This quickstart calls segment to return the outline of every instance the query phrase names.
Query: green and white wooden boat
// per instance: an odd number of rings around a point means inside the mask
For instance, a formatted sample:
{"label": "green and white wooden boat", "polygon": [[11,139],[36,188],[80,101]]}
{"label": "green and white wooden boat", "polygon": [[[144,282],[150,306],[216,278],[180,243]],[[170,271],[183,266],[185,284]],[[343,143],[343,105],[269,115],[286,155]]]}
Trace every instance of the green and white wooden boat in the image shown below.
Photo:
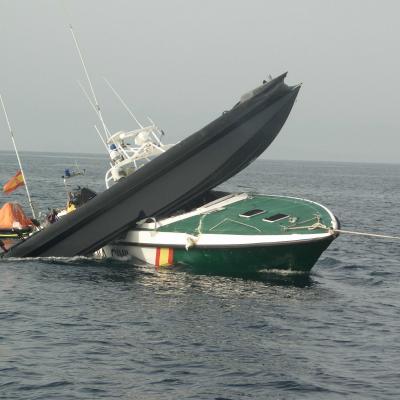
{"label": "green and white wooden boat", "polygon": [[126,260],[132,258],[160,267],[183,266],[195,272],[241,276],[255,273],[265,270],[277,270],[310,271],[322,253],[327,248],[337,235],[335,230],[339,228],[339,223],[335,216],[325,207],[313,201],[293,197],[242,193],[232,194],[213,192],[214,199],[177,215],[159,219],[149,218],[141,221],[125,235],[102,249],[103,256]]}

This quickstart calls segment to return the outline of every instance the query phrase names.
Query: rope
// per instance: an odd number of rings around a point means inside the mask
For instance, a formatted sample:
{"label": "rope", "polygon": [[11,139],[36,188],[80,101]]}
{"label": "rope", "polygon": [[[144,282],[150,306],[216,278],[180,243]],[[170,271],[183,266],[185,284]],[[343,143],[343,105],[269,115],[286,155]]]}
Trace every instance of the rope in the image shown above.
{"label": "rope", "polygon": [[[298,223],[291,226],[287,226],[281,225],[281,226],[284,231],[293,230],[306,229],[310,230],[319,229],[325,229],[329,230],[330,228],[325,225],[321,224],[320,219],[321,221],[321,218],[319,214],[315,214],[313,218],[307,220],[301,221],[298,222]],[[314,224],[310,225],[298,225],[301,224],[299,223],[304,224],[312,221],[316,221]]]}
{"label": "rope", "polygon": [[372,237],[389,239],[400,240],[400,237],[396,236],[387,235],[377,234],[368,233],[362,232],[351,231],[338,229],[333,229],[334,232],[349,234],[363,236]]}
{"label": "rope", "polygon": [[206,213],[200,216],[199,223],[196,229],[195,228],[195,233],[197,230],[198,236],[188,235],[187,234],[185,247],[186,251],[190,248],[196,245],[199,239],[200,239],[200,235],[202,234],[202,230],[203,222],[204,219],[208,213]]}
{"label": "rope", "polygon": [[399,236],[386,235],[363,232],[353,231],[338,229],[334,229],[323,224],[319,222],[320,218],[317,216],[312,219],[307,220],[302,222],[308,222],[314,219],[317,219],[317,222],[311,225],[301,226],[283,227],[285,231],[290,230],[295,230],[308,229],[306,230],[324,229],[332,232],[339,233],[349,234],[362,236],[389,239],[400,240]]}
{"label": "rope", "polygon": [[332,228],[325,226],[327,225],[322,224],[319,222],[306,226],[288,227],[283,227],[285,231],[290,230],[300,230],[305,229],[309,230],[322,229],[331,230]]}
{"label": "rope", "polygon": [[199,223],[196,229],[195,228],[195,233],[197,230],[198,235],[202,234],[203,221],[207,214],[208,213],[206,213],[202,215],[199,220]]}
{"label": "rope", "polygon": [[306,229],[310,230],[319,229],[325,229],[332,232],[336,233],[340,233],[356,235],[360,236],[373,237],[378,238],[389,239],[400,240],[400,237],[398,236],[387,235],[370,233],[364,232],[353,231],[338,229],[334,229],[320,223],[316,223],[314,224],[309,226],[295,227],[287,227],[286,230]]}
{"label": "rope", "polygon": [[215,229],[219,226],[226,222],[230,222],[242,225],[256,230],[261,233],[261,230],[258,228],[254,226],[241,222],[228,218],[226,218],[224,219],[209,229],[209,231],[211,231]]}
{"label": "rope", "polygon": [[200,237],[200,236],[187,235],[186,240],[185,248],[187,252],[191,247],[192,247],[196,245]]}
{"label": "rope", "polygon": [[341,233],[362,236],[378,238],[389,239],[400,240],[399,236],[386,235],[363,232],[353,231],[348,230],[336,229],[329,227],[325,225],[320,222],[320,215],[316,214],[314,218],[308,220],[302,221],[303,224],[312,220],[316,219],[316,223],[308,226],[298,226],[284,227],[283,226],[284,230],[288,230],[309,229],[307,230],[323,229],[327,230],[333,233]]}
{"label": "rope", "polygon": [[331,230],[331,228],[321,223],[321,218],[319,214],[314,214],[316,215],[312,218],[301,222],[302,223],[310,222],[316,220],[315,224],[309,225],[303,225],[299,226],[298,224],[289,227],[285,226],[282,226],[282,227],[284,231],[291,230],[307,229],[308,230],[322,229]]}

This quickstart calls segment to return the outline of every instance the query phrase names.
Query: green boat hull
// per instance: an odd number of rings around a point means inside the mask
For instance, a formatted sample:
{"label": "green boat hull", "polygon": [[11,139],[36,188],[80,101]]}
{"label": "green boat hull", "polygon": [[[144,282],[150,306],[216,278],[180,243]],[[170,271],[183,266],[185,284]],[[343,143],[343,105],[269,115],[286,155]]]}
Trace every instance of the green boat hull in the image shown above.
{"label": "green boat hull", "polygon": [[175,248],[173,251],[173,265],[179,265],[184,267],[193,272],[200,273],[236,276],[244,276],[258,273],[264,270],[286,270],[304,272],[309,272],[321,255],[331,243],[334,238],[330,237],[326,239],[300,243],[269,246],[233,248],[192,248],[188,250],[181,248]]}

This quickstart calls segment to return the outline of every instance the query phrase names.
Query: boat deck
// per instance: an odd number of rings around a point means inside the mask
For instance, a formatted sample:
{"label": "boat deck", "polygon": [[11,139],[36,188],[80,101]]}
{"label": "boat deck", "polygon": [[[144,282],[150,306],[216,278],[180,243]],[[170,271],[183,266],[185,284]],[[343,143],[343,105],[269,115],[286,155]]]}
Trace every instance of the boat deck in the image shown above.
{"label": "boat deck", "polygon": [[[200,233],[205,234],[273,235],[283,235],[311,233],[319,234],[327,232],[328,228],[335,228],[336,221],[331,212],[324,207],[312,201],[297,198],[276,196],[256,195],[246,197],[234,202],[217,204],[196,214],[180,219],[178,217],[166,222],[156,229],[161,232],[184,232],[188,234],[196,235]],[[254,215],[245,214],[252,210]]]}

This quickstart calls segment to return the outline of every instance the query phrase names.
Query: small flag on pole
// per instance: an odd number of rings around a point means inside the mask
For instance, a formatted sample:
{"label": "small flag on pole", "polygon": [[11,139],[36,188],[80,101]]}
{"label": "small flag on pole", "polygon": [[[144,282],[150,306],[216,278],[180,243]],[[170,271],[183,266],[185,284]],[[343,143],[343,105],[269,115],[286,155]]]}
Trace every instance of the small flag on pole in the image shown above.
{"label": "small flag on pole", "polygon": [[24,185],[24,179],[21,171],[19,170],[9,181],[4,184],[3,188],[3,192],[8,193],[6,194],[10,193],[16,189],[20,186]]}

